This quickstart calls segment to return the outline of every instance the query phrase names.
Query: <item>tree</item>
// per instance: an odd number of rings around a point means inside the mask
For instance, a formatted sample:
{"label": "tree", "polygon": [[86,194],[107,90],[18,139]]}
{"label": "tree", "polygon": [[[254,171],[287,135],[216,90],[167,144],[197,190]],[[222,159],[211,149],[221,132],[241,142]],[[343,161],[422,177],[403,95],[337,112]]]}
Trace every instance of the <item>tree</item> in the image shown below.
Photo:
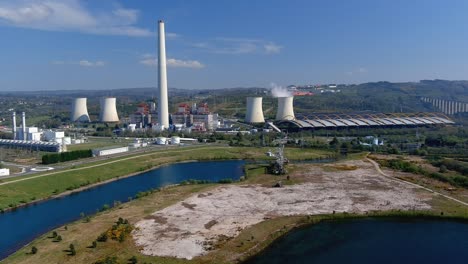
{"label": "tree", "polygon": [[441,173],[444,173],[448,171],[446,166],[445,165],[441,165],[439,169],[440,174]]}
{"label": "tree", "polygon": [[38,251],[37,247],[33,246],[31,249],[31,254],[36,254]]}
{"label": "tree", "polygon": [[71,255],[73,256],[76,255],[76,252],[74,244],[73,243],[69,245],[70,256]]}
{"label": "tree", "polygon": [[58,242],[62,241],[62,239],[61,235],[58,235],[56,239],[57,243]]}
{"label": "tree", "polygon": [[97,241],[96,240],[92,242],[92,248],[96,248],[97,246]]}

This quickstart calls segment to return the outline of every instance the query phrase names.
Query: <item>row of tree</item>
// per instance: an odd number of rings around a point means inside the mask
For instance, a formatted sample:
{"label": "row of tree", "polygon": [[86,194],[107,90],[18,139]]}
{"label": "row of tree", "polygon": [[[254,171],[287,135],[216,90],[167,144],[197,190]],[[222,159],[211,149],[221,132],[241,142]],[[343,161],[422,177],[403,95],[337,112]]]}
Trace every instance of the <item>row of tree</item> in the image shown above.
{"label": "row of tree", "polygon": [[67,152],[58,153],[46,154],[42,156],[42,164],[51,164],[61,162],[69,161],[84,158],[92,157],[92,150],[88,149],[89,150],[79,150]]}

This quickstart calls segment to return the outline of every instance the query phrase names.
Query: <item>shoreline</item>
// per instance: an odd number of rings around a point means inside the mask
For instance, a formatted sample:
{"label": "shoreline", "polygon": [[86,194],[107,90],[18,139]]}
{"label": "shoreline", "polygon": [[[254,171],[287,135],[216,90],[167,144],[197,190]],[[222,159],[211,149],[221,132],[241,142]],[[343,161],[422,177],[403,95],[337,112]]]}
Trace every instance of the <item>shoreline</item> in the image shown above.
{"label": "shoreline", "polygon": [[[159,168],[165,166],[194,162],[201,162],[220,161],[239,160],[243,159],[224,159],[222,160],[188,160],[172,162],[163,163],[142,171],[135,172],[121,176],[117,176],[103,181],[97,182],[71,190],[65,191],[58,194],[43,198],[38,199],[30,202],[20,204],[14,207],[7,208],[0,211],[0,215],[6,213],[19,209],[27,207],[36,205],[47,201],[64,197],[90,189],[113,182],[118,180],[127,178],[139,175]],[[168,186],[175,186],[180,184],[172,184]],[[162,188],[167,187],[166,185]],[[66,170],[62,172],[67,172]]]}
{"label": "shoreline", "polygon": [[389,211],[377,211],[364,214],[341,212],[343,213],[329,214],[307,215],[303,215],[301,219],[295,223],[277,230],[264,240],[259,242],[257,245],[244,252],[242,256],[238,257],[237,262],[242,264],[247,262],[256,256],[267,250],[276,241],[296,230],[308,227],[325,222],[346,221],[372,218],[380,220],[381,219],[390,219],[401,220],[405,219],[418,220],[452,221],[461,222],[468,225],[468,215],[443,215],[430,211],[399,211],[391,210]]}

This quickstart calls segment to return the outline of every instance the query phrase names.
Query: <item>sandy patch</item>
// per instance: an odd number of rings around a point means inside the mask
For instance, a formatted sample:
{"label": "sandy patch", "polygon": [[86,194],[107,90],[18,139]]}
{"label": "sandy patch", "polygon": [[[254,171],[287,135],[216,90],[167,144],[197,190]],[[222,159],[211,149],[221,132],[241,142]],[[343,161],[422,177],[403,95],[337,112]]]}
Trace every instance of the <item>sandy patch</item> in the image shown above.
{"label": "sandy patch", "polygon": [[257,185],[244,186],[232,185],[219,187],[207,193],[198,194],[165,209],[155,212],[152,216],[136,223],[136,228],[133,233],[136,244],[142,248],[141,252],[146,255],[163,256],[169,256],[188,259],[205,254],[211,249],[211,245],[217,242],[219,237],[233,237],[239,234],[244,228],[259,223],[265,219],[281,216],[330,213],[334,211],[339,212],[362,212],[375,210],[406,209],[431,209],[427,202],[431,199],[431,195],[422,195],[412,187],[386,178],[378,174],[370,164],[363,162],[355,162],[351,165],[358,165],[359,169],[338,171],[331,171],[323,170],[318,166],[310,166],[310,171],[306,176],[309,182],[303,184],[288,186],[281,188],[270,188]]}

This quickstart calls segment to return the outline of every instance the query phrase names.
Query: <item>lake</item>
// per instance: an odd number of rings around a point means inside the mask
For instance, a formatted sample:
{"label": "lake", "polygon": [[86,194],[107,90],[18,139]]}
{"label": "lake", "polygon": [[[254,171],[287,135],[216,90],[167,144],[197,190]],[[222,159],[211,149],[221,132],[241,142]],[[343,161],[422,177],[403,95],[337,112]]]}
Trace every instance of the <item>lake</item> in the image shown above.
{"label": "lake", "polygon": [[387,218],[366,218],[364,219],[356,219],[333,221],[327,221],[294,230],[270,245],[265,251],[245,262],[247,264],[264,264],[287,263],[291,264],[312,263],[358,263],[362,264],[371,263],[387,264],[394,263],[449,263],[453,264],[460,263],[468,263],[468,222],[442,220]]}

